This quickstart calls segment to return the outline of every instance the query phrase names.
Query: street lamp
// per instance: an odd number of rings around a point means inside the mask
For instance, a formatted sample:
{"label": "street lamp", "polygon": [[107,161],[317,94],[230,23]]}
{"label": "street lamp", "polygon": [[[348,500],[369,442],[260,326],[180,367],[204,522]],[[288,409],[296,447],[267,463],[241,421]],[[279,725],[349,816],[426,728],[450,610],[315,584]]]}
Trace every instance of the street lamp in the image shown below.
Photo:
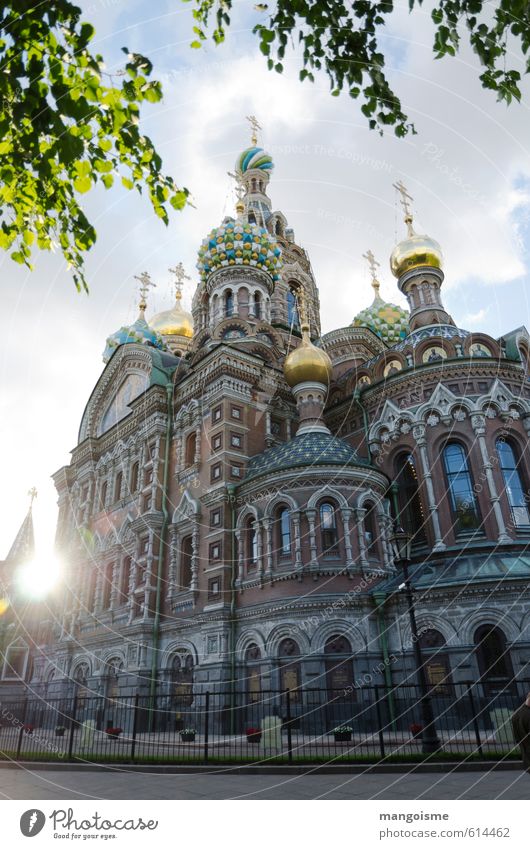
{"label": "street lamp", "polygon": [[422,737],[422,749],[424,753],[432,753],[440,750],[441,744],[436,730],[431,698],[429,694],[418,633],[415,613],[413,593],[409,573],[409,568],[411,560],[411,550],[412,538],[396,521],[390,541],[396,565],[402,568],[404,581],[400,588],[404,588],[407,601],[412,637],[417,676],[420,693],[420,701],[423,724]]}

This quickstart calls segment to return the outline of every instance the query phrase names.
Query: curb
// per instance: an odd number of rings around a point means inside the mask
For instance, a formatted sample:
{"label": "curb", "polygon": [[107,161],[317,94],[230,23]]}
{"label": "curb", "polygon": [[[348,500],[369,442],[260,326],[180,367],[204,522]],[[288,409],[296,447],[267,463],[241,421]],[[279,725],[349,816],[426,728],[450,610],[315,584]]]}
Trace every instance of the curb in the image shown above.
{"label": "curb", "polygon": [[24,769],[31,772],[39,771],[82,772],[114,772],[136,774],[192,774],[277,775],[304,775],[323,774],[327,775],[436,773],[508,771],[523,771],[522,762],[512,761],[467,763],[463,762],[450,762],[427,764],[418,763],[386,764],[353,764],[348,766],[318,765],[269,766],[237,765],[214,766],[202,765],[153,765],[78,763],[68,763],[20,761],[0,762],[0,769]]}

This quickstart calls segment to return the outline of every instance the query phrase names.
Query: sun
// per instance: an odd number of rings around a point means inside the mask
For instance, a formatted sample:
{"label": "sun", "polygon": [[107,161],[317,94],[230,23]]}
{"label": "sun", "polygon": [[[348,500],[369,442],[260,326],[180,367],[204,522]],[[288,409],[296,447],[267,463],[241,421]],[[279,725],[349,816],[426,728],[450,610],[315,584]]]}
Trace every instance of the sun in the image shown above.
{"label": "sun", "polygon": [[44,598],[58,583],[61,573],[61,562],[54,553],[47,556],[37,556],[32,560],[27,563],[22,565],[18,571],[17,580],[19,589],[26,597],[37,599]]}

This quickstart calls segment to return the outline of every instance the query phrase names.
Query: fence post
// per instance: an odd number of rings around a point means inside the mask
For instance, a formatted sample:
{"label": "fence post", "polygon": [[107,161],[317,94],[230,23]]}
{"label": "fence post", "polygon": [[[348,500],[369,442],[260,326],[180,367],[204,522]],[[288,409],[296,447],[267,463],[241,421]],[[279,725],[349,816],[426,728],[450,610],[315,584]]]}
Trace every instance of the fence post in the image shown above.
{"label": "fence post", "polygon": [[288,761],[291,765],[293,761],[292,742],[292,733],[291,712],[290,691],[288,688],[285,692],[286,696],[286,708],[287,730],[288,757]]}
{"label": "fence post", "polygon": [[383,725],[380,702],[379,697],[379,690],[378,685],[375,685],[374,688],[375,693],[376,707],[378,726],[378,733],[380,750],[381,758],[385,758],[385,750],[383,729]]}
{"label": "fence post", "polygon": [[137,717],[138,713],[139,695],[137,691],[134,701],[133,720],[131,751],[130,757],[132,762],[133,760],[134,762],[136,746],[137,730]]}
{"label": "fence post", "polygon": [[72,759],[74,736],[76,721],[77,709],[78,697],[76,692],[73,703],[71,719],[70,720],[70,729],[68,751],[68,759],[71,760]]}
{"label": "fence post", "polygon": [[210,692],[206,690],[205,697],[205,708],[204,731],[204,759],[206,763],[208,761],[209,731],[209,719],[210,697]]}
{"label": "fence post", "polygon": [[22,719],[21,721],[22,723],[20,728],[17,749],[16,759],[19,760],[20,758],[22,743],[22,736],[24,732],[24,727],[26,719],[27,713],[27,697],[25,697],[23,705]]}
{"label": "fence post", "polygon": [[467,692],[468,694],[471,710],[474,730],[477,746],[478,751],[481,757],[483,757],[483,751],[477,714],[476,715],[476,710],[475,703],[472,691],[472,684],[469,684]]}

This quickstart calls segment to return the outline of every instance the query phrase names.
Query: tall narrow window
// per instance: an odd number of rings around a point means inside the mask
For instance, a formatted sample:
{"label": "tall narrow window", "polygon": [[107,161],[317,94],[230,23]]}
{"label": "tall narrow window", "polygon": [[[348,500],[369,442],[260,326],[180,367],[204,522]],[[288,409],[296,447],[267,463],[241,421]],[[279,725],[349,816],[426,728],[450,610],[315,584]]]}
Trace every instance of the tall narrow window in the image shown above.
{"label": "tall narrow window", "polygon": [[290,327],[298,328],[300,324],[298,306],[296,293],[294,289],[290,288],[287,295],[288,323]]}
{"label": "tall narrow window", "polygon": [[116,502],[120,501],[121,497],[122,486],[123,480],[123,474],[121,471],[117,474],[115,482],[114,501]]}
{"label": "tall narrow window", "polygon": [[225,294],[225,316],[230,318],[233,314],[234,306],[234,298],[232,290],[227,290]]}
{"label": "tall narrow window", "polygon": [[247,563],[249,567],[256,567],[258,560],[258,540],[256,523],[254,519],[248,518],[246,526],[246,545]]}
{"label": "tall narrow window", "polygon": [[291,532],[290,513],[288,509],[284,507],[281,507],[278,515],[280,555],[286,556],[291,554]]}
{"label": "tall narrow window", "polygon": [[504,482],[504,489],[510,508],[513,524],[516,526],[525,526],[530,524],[530,517],[526,501],[526,495],[521,476],[518,468],[519,464],[517,461],[514,449],[510,443],[500,439],[497,439],[496,446]]}
{"label": "tall narrow window", "polygon": [[378,541],[375,509],[373,505],[367,505],[364,520],[364,532],[365,544],[367,556],[371,559],[376,559],[378,556]]}
{"label": "tall narrow window", "polygon": [[257,319],[261,319],[261,296],[259,292],[256,292],[254,296],[254,314]]}
{"label": "tall narrow window", "polygon": [[321,503],[319,514],[320,516],[321,542],[323,554],[338,554],[338,535],[337,528],[336,513],[334,505],[328,502]]}
{"label": "tall narrow window", "polygon": [[120,585],[120,599],[122,603],[128,600],[129,591],[129,587],[131,567],[131,558],[128,556],[123,559],[122,565]]}
{"label": "tall narrow window", "polygon": [[195,461],[196,449],[196,433],[194,432],[187,437],[186,441],[185,460],[185,464],[187,468],[193,465]]}
{"label": "tall narrow window", "polygon": [[474,636],[474,640],[476,647],[478,665],[481,678],[485,685],[487,695],[491,695],[498,691],[502,691],[513,679],[513,667],[504,632],[499,628],[491,624],[485,624],[478,628]]}
{"label": "tall narrow window", "polygon": [[467,457],[463,447],[460,443],[452,442],[447,444],[443,452],[444,463],[452,513],[456,531],[461,532],[470,531],[480,526],[480,515],[476,498],[473,489],[471,476],[469,470]]}
{"label": "tall narrow window", "polygon": [[102,577],[103,582],[102,595],[102,605],[103,609],[109,609],[110,605],[112,588],[113,570],[113,563],[108,563],[105,568]]}
{"label": "tall narrow window", "polygon": [[193,553],[192,536],[187,536],[182,541],[180,556],[180,582],[179,590],[182,591],[189,589],[191,587],[192,573],[192,559]]}
{"label": "tall narrow window", "polygon": [[415,543],[424,541],[426,537],[424,516],[419,491],[417,473],[413,455],[407,452],[399,455],[396,461],[396,478],[399,513],[399,522],[412,537]]}
{"label": "tall narrow window", "polygon": [[132,467],[131,471],[130,482],[130,490],[131,494],[135,494],[138,488],[139,474],[139,463],[135,462]]}
{"label": "tall narrow window", "polygon": [[107,498],[108,485],[107,481],[104,481],[101,486],[100,495],[100,508],[105,509]]}

